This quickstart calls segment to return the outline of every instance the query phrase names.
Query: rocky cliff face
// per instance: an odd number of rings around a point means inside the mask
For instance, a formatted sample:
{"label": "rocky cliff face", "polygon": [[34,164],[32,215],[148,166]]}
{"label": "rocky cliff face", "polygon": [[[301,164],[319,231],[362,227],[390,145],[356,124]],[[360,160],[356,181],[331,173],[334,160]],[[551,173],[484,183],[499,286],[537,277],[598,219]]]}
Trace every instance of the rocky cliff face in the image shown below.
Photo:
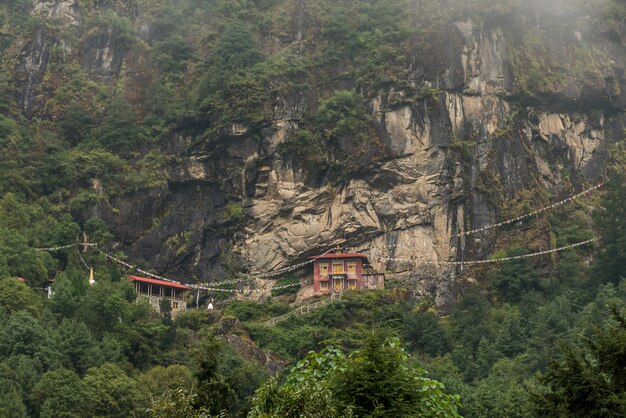
{"label": "rocky cliff face", "polygon": [[[559,19],[558,10],[549,19],[530,13],[516,16],[508,14],[477,20],[466,15],[410,41],[405,80],[365,96],[381,151],[366,166],[339,183],[325,182],[324,177],[292,156],[276,152],[280,145],[293,136],[309,106],[307,94],[276,98],[274,110],[261,127],[234,124],[224,140],[198,143],[199,132],[181,127],[160,145],[177,158],[169,164],[168,186],[129,194],[92,210],[107,221],[123,251],[164,273],[214,280],[225,275],[237,264],[254,273],[284,267],[335,246],[366,249],[377,270],[412,270],[406,276],[421,283],[420,291],[432,293],[441,306],[449,303],[456,272],[427,269],[418,261],[470,259],[488,257],[498,239],[492,232],[462,241],[454,232],[491,223],[502,217],[503,203],[525,189],[548,190],[557,198],[600,180],[609,144],[623,137],[626,89],[624,44],[598,36],[594,28],[549,27]],[[124,73],[126,64],[141,61],[141,47],[127,48],[112,29],[102,26],[86,35],[78,53],[83,67],[91,77],[125,81],[130,86],[144,71]],[[16,71],[23,84],[17,95],[25,115],[33,114],[46,71],[50,61],[49,49],[58,45],[54,35],[38,34],[22,48]],[[56,18],[64,27],[81,24],[81,11],[74,1],[48,1],[35,4],[33,13]],[[299,1],[293,11],[293,27],[287,45],[301,45],[314,31],[306,24],[307,1]],[[535,72],[546,70],[544,59],[559,63],[559,72],[548,85],[534,83]],[[139,33],[155,33],[140,12],[131,16]],[[531,60],[519,47],[523,42],[541,49]],[[584,56],[576,55],[583,46],[594,53]],[[533,33],[537,27],[545,29],[539,36]],[[540,238],[530,246],[543,244]],[[386,257],[402,260],[386,262]]]}

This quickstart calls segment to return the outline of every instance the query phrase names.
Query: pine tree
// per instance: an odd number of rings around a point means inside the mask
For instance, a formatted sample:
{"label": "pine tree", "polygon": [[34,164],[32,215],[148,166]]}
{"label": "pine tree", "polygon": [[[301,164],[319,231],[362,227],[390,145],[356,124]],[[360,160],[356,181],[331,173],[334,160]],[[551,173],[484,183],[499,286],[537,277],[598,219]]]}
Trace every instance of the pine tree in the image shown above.
{"label": "pine tree", "polygon": [[596,328],[592,336],[584,340],[582,346],[567,345],[562,347],[563,353],[562,358],[550,365],[540,381],[544,386],[533,391],[532,396],[539,416],[556,417],[622,417],[626,415],[626,314],[614,306],[611,310],[611,318],[607,320],[603,328]]}
{"label": "pine tree", "polygon": [[609,169],[606,195],[602,200],[599,208],[594,214],[594,221],[596,229],[599,233],[601,238],[597,256],[597,261],[594,269],[597,277],[603,282],[608,281],[615,283],[619,282],[620,278],[626,277],[626,162],[626,150],[616,152],[616,160],[620,162]]}

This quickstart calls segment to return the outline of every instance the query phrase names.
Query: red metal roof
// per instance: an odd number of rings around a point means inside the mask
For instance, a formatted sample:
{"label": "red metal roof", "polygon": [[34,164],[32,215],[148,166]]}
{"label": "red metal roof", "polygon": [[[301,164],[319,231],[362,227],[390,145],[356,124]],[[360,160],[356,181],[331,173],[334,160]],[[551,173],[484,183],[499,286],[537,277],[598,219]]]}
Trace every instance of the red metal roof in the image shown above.
{"label": "red metal roof", "polygon": [[26,282],[26,279],[22,277],[17,277],[17,280],[22,282]]}
{"label": "red metal roof", "polygon": [[357,258],[367,258],[367,256],[363,254],[355,253],[328,253],[330,254],[326,254],[317,256],[312,256],[308,258],[312,259],[336,259]]}
{"label": "red metal roof", "polygon": [[175,282],[170,282],[151,278],[147,278],[129,275],[127,281],[132,282],[136,281],[145,283],[154,284],[180,289],[184,289],[186,290],[190,289],[189,287],[179,283]]}

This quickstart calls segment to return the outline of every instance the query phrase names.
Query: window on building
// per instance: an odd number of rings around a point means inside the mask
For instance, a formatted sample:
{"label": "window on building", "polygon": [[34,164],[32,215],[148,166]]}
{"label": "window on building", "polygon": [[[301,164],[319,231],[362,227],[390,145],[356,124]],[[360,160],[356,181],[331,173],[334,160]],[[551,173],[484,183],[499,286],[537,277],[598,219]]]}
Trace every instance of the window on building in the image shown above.
{"label": "window on building", "polygon": [[356,280],[349,280],[348,283],[348,289],[356,289]]}
{"label": "window on building", "polygon": [[144,294],[148,294],[149,292],[149,288],[147,283],[140,283],[140,293]]}
{"label": "window on building", "polygon": [[179,309],[179,302],[174,301],[173,303],[172,301],[172,311],[178,311]]}
{"label": "window on building", "polygon": [[320,275],[328,275],[328,264],[326,263],[321,263],[319,266],[320,271]]}
{"label": "window on building", "polygon": [[337,262],[333,263],[333,274],[343,274],[343,263],[341,262]]}
{"label": "window on building", "polygon": [[356,275],[356,262],[348,262],[347,265],[347,273],[351,275]]}
{"label": "window on building", "polygon": [[167,297],[172,297],[172,288],[168,287],[164,287],[164,296]]}
{"label": "window on building", "polygon": [[160,292],[161,288],[159,285],[152,285],[152,293],[150,293],[154,296],[160,296]]}
{"label": "window on building", "polygon": [[328,290],[328,282],[326,281],[322,281],[321,283],[320,281],[321,289],[322,290]]}

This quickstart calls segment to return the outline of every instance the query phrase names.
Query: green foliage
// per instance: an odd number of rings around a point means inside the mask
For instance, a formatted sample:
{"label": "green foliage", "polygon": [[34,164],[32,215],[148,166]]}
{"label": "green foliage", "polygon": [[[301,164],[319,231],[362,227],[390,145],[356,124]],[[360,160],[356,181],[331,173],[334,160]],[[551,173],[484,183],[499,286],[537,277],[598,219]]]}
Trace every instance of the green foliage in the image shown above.
{"label": "green foliage", "polygon": [[167,367],[159,366],[154,367],[142,375],[139,379],[139,385],[143,390],[147,390],[151,396],[158,397],[163,395],[170,391],[174,392],[180,390],[186,393],[191,391],[194,385],[193,377],[191,372],[186,366],[180,365],[172,365]]}
{"label": "green foliage", "polygon": [[346,366],[346,371],[338,376],[338,398],[346,404],[353,405],[356,416],[418,416],[449,417],[458,416],[459,397],[445,394],[441,383],[424,377],[424,371],[409,364],[409,356],[402,348],[398,339],[385,338],[382,333],[373,333],[365,339],[362,348],[351,356],[351,360]]}
{"label": "green foliage", "polygon": [[45,259],[43,255],[38,253],[28,246],[26,240],[18,233],[14,230],[4,227],[0,223],[0,278],[17,277],[24,277],[33,288],[37,288],[48,278],[48,272],[44,262]]}
{"label": "green foliage", "polygon": [[15,312],[24,311],[35,317],[41,317],[42,307],[43,309],[42,297],[24,283],[12,278],[0,279],[0,309],[6,314],[10,315]]}
{"label": "green foliage", "polygon": [[463,400],[462,415],[466,417],[485,417],[483,416],[529,418],[535,416],[532,412],[532,406],[529,395],[519,376],[523,376],[523,369],[516,360],[500,360],[494,367],[489,376],[472,386],[465,386],[464,390],[461,395]]}
{"label": "green foliage", "polygon": [[154,49],[159,68],[165,72],[178,73],[184,70],[185,61],[191,58],[192,50],[189,44],[178,34],[174,34],[165,38],[162,40],[155,42]]}
{"label": "green foliage", "polygon": [[53,418],[57,417],[70,418],[79,418],[88,414],[90,407],[86,383],[81,380],[79,376],[71,371],[61,368],[44,374],[41,379],[35,386],[32,391],[31,397],[40,417]]}
{"label": "green foliage", "polygon": [[405,341],[410,344],[414,350],[434,356],[439,354],[443,354],[448,351],[449,347],[448,339],[445,331],[437,319],[432,313],[426,312],[418,312],[413,314],[408,315],[404,321],[404,331]]}
{"label": "green foliage", "polygon": [[218,41],[211,57],[211,64],[219,68],[226,74],[244,69],[252,66],[262,60],[263,56],[257,47],[254,37],[248,26],[242,22],[237,22],[227,26]]}
{"label": "green foliage", "polygon": [[314,164],[326,165],[326,158],[327,150],[324,143],[320,137],[306,130],[299,130],[285,142],[279,145],[278,152],[283,155],[286,155],[301,161],[308,161]]}
{"label": "green foliage", "polygon": [[624,169],[624,159],[625,151],[619,150],[615,156],[619,162],[609,172],[609,181],[606,186],[608,192],[601,202],[600,207],[594,214],[594,224],[601,237],[601,243],[597,252],[597,262],[595,266],[595,272],[599,278],[616,283],[626,275],[626,237],[624,233],[626,229],[626,173]]}
{"label": "green foliage", "polygon": [[360,349],[347,357],[339,350],[329,346],[319,354],[311,353],[291,370],[283,385],[279,386],[275,380],[265,384],[257,393],[250,416],[255,417],[284,416],[301,416],[310,417],[333,416],[440,416],[444,417],[458,416],[458,397],[444,394],[442,383],[423,377],[424,372],[409,364],[409,357],[401,347],[398,339],[386,337],[379,333],[373,333],[365,338]]}
{"label": "green foliage", "polygon": [[167,323],[171,323],[172,319],[171,312],[172,312],[172,308],[171,301],[168,299],[163,299],[159,301],[159,312],[160,312],[164,322]]}
{"label": "green foliage", "polygon": [[64,272],[58,275],[56,280],[53,285],[53,289],[55,296],[51,301],[50,309],[54,313],[63,317],[73,317],[80,305],[83,297],[87,291],[87,278],[84,272],[76,270],[68,271]]}
{"label": "green foliage", "polygon": [[228,409],[235,397],[235,393],[233,389],[219,370],[220,355],[223,349],[223,344],[212,336],[208,336],[203,338],[198,347],[192,352],[194,363],[194,372],[198,385],[197,391],[198,395],[197,401],[197,405],[201,407],[206,407],[212,413],[216,414]]}
{"label": "green foliage", "polygon": [[66,369],[72,370],[83,376],[89,368],[96,365],[101,359],[97,350],[96,341],[88,327],[85,323],[70,319],[64,318],[56,329],[53,335],[57,348],[60,352],[61,356],[61,362]]}
{"label": "green foliage", "polygon": [[90,132],[93,127],[94,123],[93,117],[91,115],[83,106],[77,103],[73,103],[67,107],[59,123],[59,130],[63,137],[68,141],[70,145],[74,146],[87,139]]}
{"label": "green foliage", "polygon": [[3,390],[0,394],[0,415],[9,417],[22,418],[27,418],[27,411],[20,394],[13,384],[9,381],[4,380],[0,380]]}
{"label": "green foliage", "polygon": [[49,331],[41,323],[24,311],[15,312],[7,321],[0,325],[0,358],[7,358],[13,356],[24,355],[37,360],[47,369],[59,364],[59,352],[57,351]]}
{"label": "green foliage", "polygon": [[127,417],[139,412],[142,400],[141,392],[140,392],[136,381],[127,376],[122,369],[113,364],[106,363],[98,367],[89,369],[83,380],[86,387],[85,391],[90,410],[94,417]]}
{"label": "green foliage", "polygon": [[297,294],[301,287],[296,285],[300,283],[300,279],[294,276],[289,276],[280,279],[276,281],[274,287],[291,286],[286,288],[278,289],[272,289],[272,296],[290,295]]}
{"label": "green foliage", "polygon": [[617,417],[626,415],[626,380],[623,367],[626,360],[624,356],[626,344],[626,317],[620,308],[614,307],[611,316],[602,328],[596,328],[591,337],[583,341],[583,346],[564,345],[562,358],[551,364],[539,380],[542,385],[532,395],[538,414],[544,416],[601,417]]}
{"label": "green foliage", "polygon": [[206,78],[202,81],[199,93],[200,107],[215,124],[214,131],[236,124],[248,125],[260,122],[265,119],[265,105],[267,98],[262,80],[262,67],[254,65],[261,61],[263,56],[257,47],[252,33],[246,24],[239,21],[228,26],[221,35],[207,64],[209,70]]}
{"label": "green foliage", "polygon": [[233,301],[225,308],[224,313],[225,316],[231,315],[242,321],[253,321],[280,315],[288,312],[290,309],[287,304],[278,302],[267,303],[263,303],[252,301]]}
{"label": "green foliage", "polygon": [[196,409],[193,407],[197,395],[191,392],[188,392],[182,389],[169,390],[162,395],[153,400],[151,407],[147,410],[149,418],[209,418],[209,415],[205,408]]}
{"label": "green foliage", "polygon": [[326,128],[327,135],[331,138],[340,138],[352,135],[357,135],[362,131],[367,129],[367,123],[370,119],[369,115],[364,106],[362,98],[356,92],[343,90],[337,91],[327,100],[322,102],[319,107],[317,113],[317,118],[320,124]]}
{"label": "green foliage", "polygon": [[12,387],[16,389],[19,397],[23,402],[28,410],[32,411],[36,405],[33,405],[30,395],[35,385],[40,381],[43,369],[42,363],[38,360],[26,355],[15,355],[5,359],[0,366],[0,379],[7,382],[5,387],[9,389]]}
{"label": "green foliage", "polygon": [[[538,279],[536,270],[527,259],[519,259],[517,260],[505,261],[493,277],[494,285],[501,297],[506,301],[519,301],[526,292],[536,289],[538,285]],[[511,257],[519,256],[527,253],[524,249],[518,248],[514,248],[506,252],[500,252],[496,256]]]}
{"label": "green foliage", "polygon": [[123,322],[129,319],[131,312],[131,308],[128,302],[135,300],[133,296],[134,291],[132,287],[126,283],[115,284],[99,281],[87,290],[84,301],[81,304],[80,315],[93,331],[99,334],[113,330],[118,323]]}
{"label": "green foliage", "polygon": [[106,245],[112,237],[112,234],[109,232],[107,224],[103,220],[99,218],[93,217],[86,221],[83,228],[88,237],[89,241],[96,243],[100,245]]}
{"label": "green foliage", "polygon": [[93,21],[86,24],[89,26],[93,25],[103,27],[111,30],[116,40],[121,48],[128,49],[135,43],[136,37],[135,33],[133,29],[133,24],[129,18],[120,15],[113,10],[107,9],[103,13],[96,16],[91,20]]}
{"label": "green foliage", "polygon": [[108,150],[118,153],[124,153],[137,146],[140,139],[139,130],[135,121],[133,109],[123,98],[116,96],[111,101],[108,107],[108,111],[102,123],[97,131],[96,136],[99,143]]}

